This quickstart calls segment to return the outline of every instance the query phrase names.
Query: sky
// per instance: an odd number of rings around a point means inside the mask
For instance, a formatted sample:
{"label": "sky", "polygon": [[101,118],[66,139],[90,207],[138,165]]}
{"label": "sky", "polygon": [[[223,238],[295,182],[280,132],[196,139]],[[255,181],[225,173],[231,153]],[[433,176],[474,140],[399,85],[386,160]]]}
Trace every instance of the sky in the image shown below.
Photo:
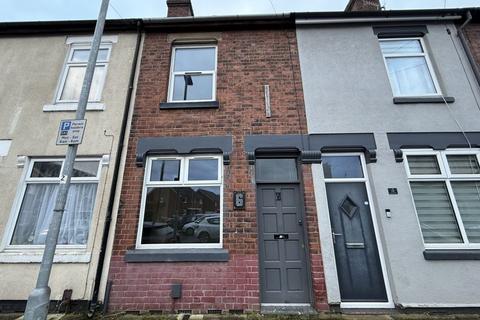
{"label": "sky", "polygon": [[[192,0],[195,16],[262,14],[290,12],[323,11],[342,11],[349,0]],[[100,5],[101,0],[1,0],[0,21],[28,21],[96,19]],[[166,0],[110,0],[110,4],[108,18],[112,19],[146,17],[166,17]],[[439,8],[480,7],[480,0],[380,0],[383,6],[388,10]]]}

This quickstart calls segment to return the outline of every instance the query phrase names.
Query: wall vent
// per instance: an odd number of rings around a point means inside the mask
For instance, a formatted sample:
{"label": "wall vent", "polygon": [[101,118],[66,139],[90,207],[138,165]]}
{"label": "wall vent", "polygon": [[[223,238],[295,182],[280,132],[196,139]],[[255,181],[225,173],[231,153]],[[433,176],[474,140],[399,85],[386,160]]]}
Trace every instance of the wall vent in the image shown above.
{"label": "wall vent", "polygon": [[210,309],[206,312],[209,314],[222,314],[222,310],[218,309]]}

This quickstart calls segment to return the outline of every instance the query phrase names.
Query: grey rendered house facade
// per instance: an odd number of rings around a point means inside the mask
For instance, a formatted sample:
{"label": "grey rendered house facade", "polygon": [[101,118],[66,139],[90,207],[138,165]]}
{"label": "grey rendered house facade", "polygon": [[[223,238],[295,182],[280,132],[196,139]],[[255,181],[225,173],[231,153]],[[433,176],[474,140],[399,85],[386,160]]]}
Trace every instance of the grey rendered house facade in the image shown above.
{"label": "grey rendered house facade", "polygon": [[[95,21],[68,22],[0,23],[0,60],[2,67],[0,78],[0,178],[0,312],[22,311],[29,293],[34,287],[43,251],[43,247],[59,183],[66,147],[56,145],[57,136],[60,120],[74,118]],[[50,284],[52,301],[74,300],[84,307],[94,298],[99,286],[99,266],[103,265],[101,257],[103,239],[112,205],[112,189],[116,180],[124,124],[129,105],[132,66],[139,37],[136,31],[136,22],[125,20],[118,24],[109,22],[102,40],[87,110],[87,129],[79,150],[60,233]]]}
{"label": "grey rendered house facade", "polygon": [[480,307],[476,292],[480,283],[478,275],[480,212],[480,91],[458,35],[465,16],[459,11],[441,11],[381,12],[354,12],[335,15],[296,14],[297,36],[309,136],[336,141],[322,150],[322,163],[312,165],[325,276],[329,304],[355,308],[390,307]]}

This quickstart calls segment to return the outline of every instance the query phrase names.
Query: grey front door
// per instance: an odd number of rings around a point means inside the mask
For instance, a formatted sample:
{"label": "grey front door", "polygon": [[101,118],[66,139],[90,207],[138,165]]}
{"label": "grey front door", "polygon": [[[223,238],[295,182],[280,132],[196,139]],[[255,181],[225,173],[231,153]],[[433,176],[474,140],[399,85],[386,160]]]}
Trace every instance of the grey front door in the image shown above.
{"label": "grey front door", "polygon": [[375,235],[366,188],[364,182],[350,182],[346,183],[327,183],[327,193],[337,269],[342,302],[384,302],[388,301]]}
{"label": "grey front door", "polygon": [[309,303],[309,291],[303,228],[303,216],[300,204],[300,194],[298,184],[270,185],[257,185],[257,200],[259,232],[260,264],[261,297],[262,303]]}

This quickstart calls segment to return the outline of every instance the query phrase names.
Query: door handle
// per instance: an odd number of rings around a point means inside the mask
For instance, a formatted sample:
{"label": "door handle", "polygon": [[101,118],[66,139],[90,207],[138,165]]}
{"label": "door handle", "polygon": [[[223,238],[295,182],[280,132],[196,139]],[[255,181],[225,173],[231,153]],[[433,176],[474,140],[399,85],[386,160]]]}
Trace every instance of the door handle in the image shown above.
{"label": "door handle", "polygon": [[338,233],[332,232],[332,235],[333,243],[336,244],[336,237],[338,236],[342,236],[342,234]]}

